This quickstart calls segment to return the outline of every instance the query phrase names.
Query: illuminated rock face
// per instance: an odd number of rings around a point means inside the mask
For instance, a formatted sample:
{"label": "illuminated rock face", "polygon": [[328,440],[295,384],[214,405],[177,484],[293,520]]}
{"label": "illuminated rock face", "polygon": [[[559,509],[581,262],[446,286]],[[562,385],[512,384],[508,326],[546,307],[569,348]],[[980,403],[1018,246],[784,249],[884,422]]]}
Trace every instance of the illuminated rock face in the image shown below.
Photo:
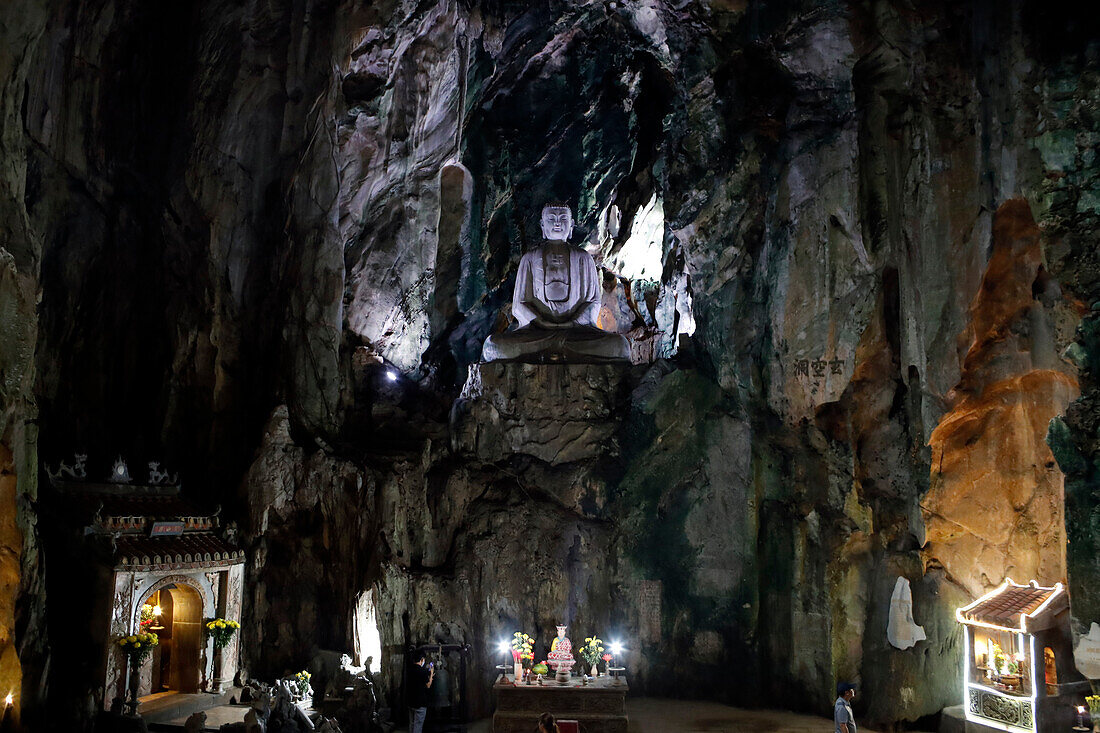
{"label": "illuminated rock face", "polygon": [[1034,579],[1048,585],[1066,580],[1063,478],[1045,441],[1048,425],[1078,395],[1073,366],[1061,360],[1055,350],[1055,323],[1061,303],[1042,294],[1050,279],[1043,270],[1039,232],[1026,202],[1017,199],[1001,206],[994,219],[992,257],[970,309],[970,324],[959,340],[967,348],[960,382],[949,395],[950,407],[931,435],[932,471],[930,490],[921,503],[926,528],[925,562],[939,564],[975,598],[1010,575],[1019,582]]}

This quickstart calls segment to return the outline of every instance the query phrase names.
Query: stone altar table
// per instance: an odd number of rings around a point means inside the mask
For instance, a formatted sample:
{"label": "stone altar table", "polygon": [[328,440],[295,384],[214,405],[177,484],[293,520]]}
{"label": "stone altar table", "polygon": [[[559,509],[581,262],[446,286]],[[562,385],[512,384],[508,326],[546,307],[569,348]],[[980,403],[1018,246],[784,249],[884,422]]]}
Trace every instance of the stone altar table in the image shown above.
{"label": "stone altar table", "polygon": [[535,729],[539,715],[548,711],[558,719],[579,721],[585,733],[628,733],[628,720],[625,710],[625,697],[630,685],[622,681],[617,685],[610,678],[602,677],[583,687],[578,680],[568,685],[559,685],[548,680],[543,686],[527,685],[517,686],[510,682],[498,682],[494,687],[497,703],[493,719],[493,733],[529,733]]}

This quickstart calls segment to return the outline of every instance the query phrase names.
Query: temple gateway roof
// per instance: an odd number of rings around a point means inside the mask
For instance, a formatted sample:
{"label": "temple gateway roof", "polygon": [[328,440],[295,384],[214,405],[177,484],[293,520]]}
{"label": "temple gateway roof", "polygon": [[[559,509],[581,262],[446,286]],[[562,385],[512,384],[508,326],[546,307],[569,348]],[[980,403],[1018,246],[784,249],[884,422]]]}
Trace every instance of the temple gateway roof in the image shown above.
{"label": "temple gateway roof", "polygon": [[1023,586],[1007,578],[1002,585],[968,605],[958,609],[956,615],[959,622],[989,626],[1015,631],[1032,632],[1044,629],[1052,625],[1057,614],[1068,607],[1068,598],[1060,582],[1051,587],[1040,587],[1035,580]]}
{"label": "temple gateway roof", "polygon": [[132,571],[170,570],[225,567],[244,562],[244,553],[211,532],[191,532],[176,536],[156,537],[141,535],[122,535],[115,540],[115,567]]}

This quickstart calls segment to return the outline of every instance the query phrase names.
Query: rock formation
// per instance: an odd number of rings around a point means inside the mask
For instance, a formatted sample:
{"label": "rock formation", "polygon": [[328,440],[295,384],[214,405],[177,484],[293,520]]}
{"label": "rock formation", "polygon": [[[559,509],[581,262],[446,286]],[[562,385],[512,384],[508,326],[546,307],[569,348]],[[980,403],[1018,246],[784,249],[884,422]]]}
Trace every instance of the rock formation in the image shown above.
{"label": "rock formation", "polygon": [[[958,701],[959,635],[952,609],[1003,578],[1069,581],[1081,630],[1100,617],[1097,474],[1100,272],[1095,244],[1100,211],[1098,53],[1084,22],[1045,3],[747,2],[376,2],[164,3],[27,1],[0,13],[0,508],[0,582],[18,590],[13,608],[0,607],[0,682],[18,686],[18,708],[29,726],[75,729],[98,706],[92,662],[59,663],[53,651],[82,644],[84,630],[45,612],[66,597],[65,558],[51,556],[39,465],[79,451],[103,462],[124,451],[135,466],[154,460],[180,475],[189,496],[239,520],[249,553],[242,655],[251,675],[272,678],[305,665],[314,649],[350,649],[356,604],[368,590],[378,607],[385,696],[399,708],[403,648],[418,641],[459,641],[475,647],[470,703],[487,713],[496,638],[519,628],[546,638],[563,613],[576,636],[622,634],[632,682],[641,691],[685,690],[716,700],[828,710],[836,677],[863,681],[856,717],[882,723],[918,720]],[[634,367],[475,365],[485,337],[505,319],[519,257],[537,239],[537,209],[554,198],[575,206],[578,241],[602,264],[601,326],[630,338]],[[900,651],[885,635],[896,578],[910,581],[916,619],[928,638]]]}

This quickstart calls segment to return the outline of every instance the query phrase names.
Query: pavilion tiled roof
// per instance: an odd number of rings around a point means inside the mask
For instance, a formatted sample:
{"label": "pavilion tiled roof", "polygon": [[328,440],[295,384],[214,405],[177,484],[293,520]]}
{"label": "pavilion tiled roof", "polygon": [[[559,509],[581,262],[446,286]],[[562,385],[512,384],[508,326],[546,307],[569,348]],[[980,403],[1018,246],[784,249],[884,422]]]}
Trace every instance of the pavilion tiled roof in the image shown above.
{"label": "pavilion tiled roof", "polygon": [[1060,584],[1050,587],[1042,587],[1033,582],[1027,585],[1018,585],[1009,580],[1002,586],[959,610],[959,621],[990,624],[1004,628],[1023,629],[1021,621],[1024,616],[1030,616],[1041,609],[1045,612],[1055,613],[1063,608],[1065,603],[1064,590]]}
{"label": "pavilion tiled roof", "polygon": [[211,532],[189,532],[175,536],[153,537],[143,535],[121,535],[115,539],[115,567],[131,570],[187,569],[213,567],[225,567],[244,562],[244,552]]}

